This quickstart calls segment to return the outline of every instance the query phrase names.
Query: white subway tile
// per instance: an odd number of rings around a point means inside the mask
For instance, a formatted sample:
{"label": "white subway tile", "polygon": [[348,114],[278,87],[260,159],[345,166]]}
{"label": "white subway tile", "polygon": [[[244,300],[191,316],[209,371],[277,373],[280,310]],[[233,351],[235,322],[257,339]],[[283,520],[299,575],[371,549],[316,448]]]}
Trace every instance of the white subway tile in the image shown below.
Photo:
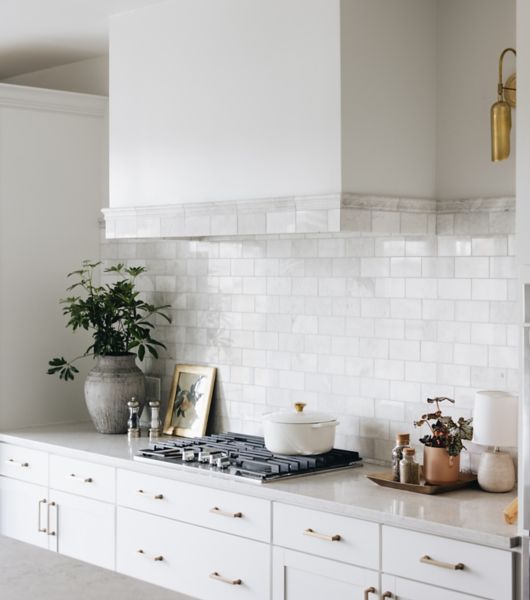
{"label": "white subway tile", "polygon": [[407,298],[420,298],[424,299],[435,298],[437,297],[438,280],[431,278],[408,278],[406,281],[406,294]]}
{"label": "white subway tile", "polygon": [[469,343],[471,338],[471,324],[467,323],[458,322],[441,322],[437,323],[437,332],[436,337],[439,342],[452,342]]}
{"label": "white subway tile", "polygon": [[318,333],[319,327],[319,319],[317,316],[303,315],[299,314],[292,317],[292,333],[313,334]]}
{"label": "white subway tile", "polygon": [[318,371],[322,373],[333,374],[337,374],[341,375],[345,373],[345,358],[342,356],[338,356],[326,354],[327,355],[318,355]]}
{"label": "white subway tile", "polygon": [[488,322],[490,314],[490,307],[488,302],[482,301],[457,301],[456,306],[455,319],[458,321],[481,322]]}
{"label": "white subway tile", "polygon": [[455,276],[455,258],[451,257],[423,257],[421,262],[422,266],[421,273],[422,277],[446,278],[451,278]]}
{"label": "white subway tile", "polygon": [[517,368],[519,364],[519,349],[514,347],[490,346],[489,349],[489,358],[488,362],[489,366],[496,368]]}
{"label": "white subway tile", "polygon": [[405,336],[405,321],[402,319],[377,319],[375,322],[375,337],[381,338],[402,340]]}
{"label": "white subway tile", "polygon": [[403,360],[376,359],[374,362],[374,376],[379,379],[403,380],[405,369]]}
{"label": "white subway tile", "polygon": [[326,238],[318,239],[318,257],[340,258],[345,256],[345,240],[340,238],[332,238]]}
{"label": "white subway tile", "polygon": [[437,381],[436,364],[434,363],[428,363],[411,361],[405,363],[405,378],[407,381],[425,383],[433,383]]}
{"label": "white subway tile", "polygon": [[376,257],[372,258],[360,258],[361,277],[382,277],[389,276],[390,272],[390,263],[388,258],[384,257]]}
{"label": "white subway tile", "polygon": [[466,386],[470,385],[470,373],[471,367],[463,365],[439,364],[437,366],[437,383],[455,386],[454,385]]}
{"label": "white subway tile", "polygon": [[421,258],[417,257],[392,257],[390,260],[390,273],[392,277],[421,277]]}
{"label": "white subway tile", "polygon": [[386,233],[400,233],[400,215],[398,212],[376,211],[375,209],[372,213],[372,230],[375,234],[379,232]]}
{"label": "white subway tile", "polygon": [[446,299],[463,300],[471,298],[471,279],[447,279],[440,283],[438,287],[438,297],[442,299]]}
{"label": "white subway tile", "polygon": [[478,237],[473,237],[472,242],[472,254],[475,256],[505,256],[508,252],[508,245],[506,236],[480,236]]}
{"label": "white subway tile", "polygon": [[399,402],[420,402],[421,398],[421,384],[416,382],[402,381],[392,381],[390,385],[390,399]]}
{"label": "white subway tile", "polygon": [[451,321],[454,319],[455,309],[455,304],[453,300],[433,300],[425,299],[422,304],[422,315],[423,319],[445,321]]}
{"label": "white subway tile", "polygon": [[399,359],[409,361],[418,361],[420,358],[420,344],[418,341],[406,340],[389,340],[389,357],[392,359]]}
{"label": "white subway tile", "polygon": [[454,347],[454,361],[456,364],[476,366],[486,366],[488,362],[488,351],[487,346],[476,344],[460,344],[456,343]]}
{"label": "white subway tile", "polygon": [[415,319],[421,318],[422,307],[421,300],[415,299],[391,299],[391,314],[392,318]]}
{"label": "white subway tile", "polygon": [[390,299],[363,298],[361,301],[361,317],[390,317]]}
{"label": "white subway tile", "polygon": [[462,278],[484,278],[489,276],[489,257],[455,257],[455,277]]}
{"label": "white subway tile", "polygon": [[415,257],[428,257],[436,255],[436,248],[437,244],[436,237],[432,236],[425,236],[421,237],[407,237],[405,243],[405,252],[406,256]]}
{"label": "white subway tile", "polygon": [[375,281],[374,295],[377,297],[390,298],[403,298],[405,295],[405,279],[385,277],[386,278],[377,278]]}
{"label": "white subway tile", "polygon": [[428,341],[421,341],[421,361],[426,362],[453,362],[453,344],[449,343],[432,342]]}
{"label": "white subway tile", "polygon": [[437,241],[438,247],[438,256],[471,256],[471,238],[464,236],[439,236]]}
{"label": "white subway tile", "polygon": [[319,279],[318,286],[318,292],[319,296],[344,296],[346,291],[346,280],[339,278],[334,278],[324,277]]}
{"label": "white subway tile", "polygon": [[405,255],[405,239],[398,237],[390,237],[386,238],[375,238],[375,255],[379,257],[396,257]]}
{"label": "white subway tile", "polygon": [[493,300],[502,301],[507,300],[507,284],[506,280],[500,279],[476,279],[472,281],[472,298],[478,300]]}

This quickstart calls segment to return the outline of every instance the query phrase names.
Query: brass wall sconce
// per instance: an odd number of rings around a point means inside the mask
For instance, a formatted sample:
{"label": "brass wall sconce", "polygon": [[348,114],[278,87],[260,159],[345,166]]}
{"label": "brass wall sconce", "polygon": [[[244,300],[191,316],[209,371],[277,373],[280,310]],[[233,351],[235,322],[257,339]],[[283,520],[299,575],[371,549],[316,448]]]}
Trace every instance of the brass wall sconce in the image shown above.
{"label": "brass wall sconce", "polygon": [[516,50],[512,48],[505,48],[500,56],[499,63],[499,78],[497,91],[498,95],[498,100],[491,106],[491,148],[492,154],[491,158],[493,162],[501,161],[507,159],[510,154],[511,113],[511,109],[516,107],[516,73],[512,74],[503,84],[503,61],[506,53],[511,52],[516,56]]}

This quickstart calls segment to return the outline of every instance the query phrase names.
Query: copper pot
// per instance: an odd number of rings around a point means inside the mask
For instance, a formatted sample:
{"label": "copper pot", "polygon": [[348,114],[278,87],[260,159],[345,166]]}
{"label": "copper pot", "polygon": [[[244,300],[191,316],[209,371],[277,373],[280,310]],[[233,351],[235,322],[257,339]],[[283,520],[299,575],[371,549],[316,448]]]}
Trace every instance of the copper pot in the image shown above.
{"label": "copper pot", "polygon": [[459,480],[460,466],[460,455],[454,456],[449,455],[445,448],[437,448],[425,446],[424,451],[423,473],[426,483],[433,485],[441,485],[453,483]]}

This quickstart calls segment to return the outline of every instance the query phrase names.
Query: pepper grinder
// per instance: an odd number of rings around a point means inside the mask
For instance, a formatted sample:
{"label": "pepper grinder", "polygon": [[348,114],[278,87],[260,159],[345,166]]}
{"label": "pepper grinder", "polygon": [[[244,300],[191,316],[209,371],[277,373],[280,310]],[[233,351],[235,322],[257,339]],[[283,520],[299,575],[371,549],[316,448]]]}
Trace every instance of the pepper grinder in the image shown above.
{"label": "pepper grinder", "polygon": [[130,401],[126,402],[129,410],[128,429],[128,434],[129,438],[140,437],[139,418],[139,414],[140,406],[138,401],[133,396]]}
{"label": "pepper grinder", "polygon": [[151,410],[151,419],[150,423],[149,434],[150,438],[159,438],[161,431],[161,426],[159,417],[160,407],[160,401],[156,400],[152,400],[148,403]]}

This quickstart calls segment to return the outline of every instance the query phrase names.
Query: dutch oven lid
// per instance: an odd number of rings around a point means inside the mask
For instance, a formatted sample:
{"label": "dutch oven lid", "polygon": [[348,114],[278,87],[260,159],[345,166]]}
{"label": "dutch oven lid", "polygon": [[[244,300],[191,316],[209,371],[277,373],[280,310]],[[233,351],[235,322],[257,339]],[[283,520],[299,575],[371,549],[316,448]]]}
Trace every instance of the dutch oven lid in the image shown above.
{"label": "dutch oven lid", "polygon": [[304,411],[305,403],[295,403],[294,410],[276,412],[268,414],[263,417],[266,421],[274,423],[293,424],[311,424],[335,421],[337,419],[326,413],[314,411]]}

